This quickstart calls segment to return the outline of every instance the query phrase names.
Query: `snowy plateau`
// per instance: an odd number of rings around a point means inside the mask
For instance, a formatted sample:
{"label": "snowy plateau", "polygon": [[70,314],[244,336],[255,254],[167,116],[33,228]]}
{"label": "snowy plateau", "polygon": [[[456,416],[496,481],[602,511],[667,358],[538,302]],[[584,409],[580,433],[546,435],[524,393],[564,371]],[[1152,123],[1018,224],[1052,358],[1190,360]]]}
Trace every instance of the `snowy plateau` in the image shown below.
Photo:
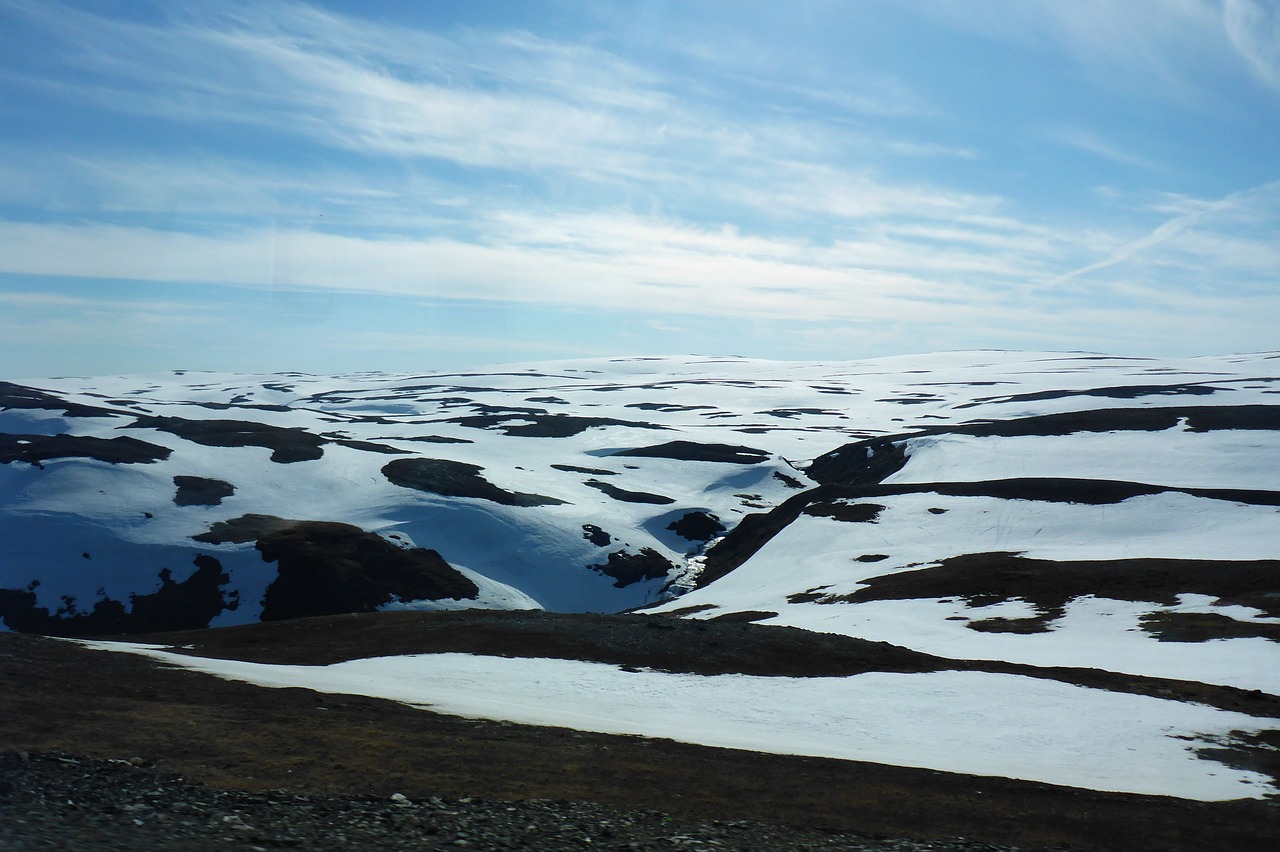
{"label": "snowy plateau", "polygon": [[[1168,359],[982,351],[819,364],[694,357],[549,362],[447,374],[247,375],[203,373],[0,381],[0,617],[6,630],[60,636],[260,685],[388,698],[441,713],[737,748],[1029,780],[1089,789],[1212,801],[1280,796],[1280,362],[1280,354]],[[724,671],[518,654],[436,652],[365,657],[323,665],[291,665],[200,657],[143,635],[349,613],[481,610],[631,613],[652,623],[751,623],[751,631],[787,627],[876,648],[886,662],[851,671],[810,659],[805,670]],[[129,634],[137,643],[83,639]]]}

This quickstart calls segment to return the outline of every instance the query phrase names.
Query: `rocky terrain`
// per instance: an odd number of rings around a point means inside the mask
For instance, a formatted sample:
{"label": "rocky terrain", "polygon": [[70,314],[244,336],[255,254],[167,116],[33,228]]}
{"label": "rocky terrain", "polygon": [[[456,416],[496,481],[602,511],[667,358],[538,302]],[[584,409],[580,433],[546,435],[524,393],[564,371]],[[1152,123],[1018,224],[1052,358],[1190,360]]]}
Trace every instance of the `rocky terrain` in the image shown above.
{"label": "rocky terrain", "polygon": [[[236,848],[825,849],[1270,849],[1280,826],[1280,808],[1268,801],[1196,802],[1167,797],[1104,793],[1038,783],[857,762],[778,755],[441,715],[381,699],[258,687],[152,663],[140,656],[92,650],[64,640],[0,633],[0,680],[22,687],[0,691],[0,845],[13,849]],[[658,667],[689,656],[679,650],[694,632],[724,652],[707,660],[707,671],[745,668],[799,671],[819,663],[849,670],[887,665],[908,668],[940,664],[893,648],[735,622],[672,623],[672,630],[654,629],[642,618],[498,613],[468,625],[466,613],[339,616],[152,637],[192,653],[263,660],[325,661],[388,652],[465,648],[476,653],[615,658]]]}

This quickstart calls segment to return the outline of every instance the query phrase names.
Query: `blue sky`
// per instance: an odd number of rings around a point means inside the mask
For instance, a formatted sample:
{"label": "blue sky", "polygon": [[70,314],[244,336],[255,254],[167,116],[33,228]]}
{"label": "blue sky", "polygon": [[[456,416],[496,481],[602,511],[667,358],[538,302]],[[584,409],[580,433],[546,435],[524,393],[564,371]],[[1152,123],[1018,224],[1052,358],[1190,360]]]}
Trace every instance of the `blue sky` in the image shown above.
{"label": "blue sky", "polygon": [[796,2],[227,2],[173,3],[0,0],[0,361],[7,377],[163,370],[422,370],[546,358],[694,352],[833,360],[965,348],[1070,349],[1159,356],[1277,349],[1280,296],[1280,5],[1270,0],[800,0]]}

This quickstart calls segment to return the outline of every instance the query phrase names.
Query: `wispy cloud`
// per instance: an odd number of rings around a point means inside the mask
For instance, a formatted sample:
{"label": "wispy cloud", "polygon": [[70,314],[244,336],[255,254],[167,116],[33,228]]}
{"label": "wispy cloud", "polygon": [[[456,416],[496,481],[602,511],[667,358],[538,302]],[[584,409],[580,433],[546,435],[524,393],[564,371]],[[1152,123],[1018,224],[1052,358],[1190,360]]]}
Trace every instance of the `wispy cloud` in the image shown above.
{"label": "wispy cloud", "polygon": [[[1053,279],[1050,283],[1055,286],[1150,255],[1155,249],[1168,246],[1191,230],[1208,222],[1214,217],[1230,214],[1249,217],[1261,215],[1274,227],[1276,223],[1277,203],[1280,198],[1280,180],[1232,193],[1219,199],[1204,201],[1183,200],[1179,214],[1163,222],[1143,236],[1123,243],[1102,259],[1072,270]],[[1225,269],[1235,265],[1234,253],[1229,256],[1221,254],[1214,258],[1218,266],[1203,262],[1198,265],[1205,275],[1220,274]],[[1184,254],[1195,245],[1184,242],[1179,248]],[[1263,256],[1267,256],[1267,241],[1258,246]],[[1238,244],[1252,241],[1235,240],[1237,252],[1242,247]],[[1199,245],[1203,246],[1207,243],[1200,237]]]}
{"label": "wispy cloud", "polygon": [[1249,0],[1223,0],[1223,21],[1226,32],[1232,44],[1249,66],[1260,79],[1273,88],[1280,90],[1280,12],[1274,4],[1266,4]]}
{"label": "wispy cloud", "polygon": [[1119,147],[1105,139],[1098,133],[1082,128],[1059,127],[1047,129],[1046,134],[1049,139],[1060,144],[1081,150],[1120,164],[1135,166],[1143,169],[1156,170],[1162,168],[1159,164],[1147,157],[1135,154]]}
{"label": "wispy cloud", "polygon": [[[156,24],[103,20],[85,11],[21,4],[28,14],[52,27],[75,48],[68,60],[94,73],[94,83],[45,82],[55,96],[79,99],[103,109],[132,112],[180,122],[249,124],[368,159],[405,162],[432,160],[547,180],[558,174],[595,184],[594,192],[609,192],[627,181],[677,199],[694,194],[770,211],[783,207],[853,218],[903,210],[928,215],[956,209],[973,201],[942,189],[885,182],[864,166],[846,163],[848,154],[973,157],[972,150],[917,139],[870,135],[803,115],[729,113],[713,99],[700,99],[684,80],[666,78],[593,48],[555,43],[523,32],[456,31],[450,38],[337,16],[290,4],[265,3],[258,6],[216,4],[178,11],[174,23]],[[104,38],[117,47],[108,53],[98,49]],[[205,172],[195,163],[193,189]],[[906,101],[894,91],[885,100]],[[826,92],[836,100],[854,95]]]}

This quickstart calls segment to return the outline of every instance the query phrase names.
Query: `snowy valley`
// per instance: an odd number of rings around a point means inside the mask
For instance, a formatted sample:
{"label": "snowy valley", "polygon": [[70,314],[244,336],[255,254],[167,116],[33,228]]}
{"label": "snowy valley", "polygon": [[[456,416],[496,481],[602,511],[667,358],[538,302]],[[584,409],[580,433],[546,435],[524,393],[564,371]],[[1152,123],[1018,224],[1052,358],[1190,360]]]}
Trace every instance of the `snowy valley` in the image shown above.
{"label": "snowy valley", "polygon": [[[657,626],[679,620],[688,664],[525,650],[494,653],[404,649],[317,665],[221,658],[167,643],[90,643],[256,684],[381,697],[461,716],[1043,782],[1087,789],[1215,801],[1280,795],[1280,354],[1174,359],[984,351],[824,363],[685,357],[556,362],[451,374],[243,375],[199,373],[0,382],[0,615],[7,630],[73,637],[200,630],[351,613],[498,610],[633,614]],[[697,624],[800,628],[886,656],[860,668],[698,670]]]}

